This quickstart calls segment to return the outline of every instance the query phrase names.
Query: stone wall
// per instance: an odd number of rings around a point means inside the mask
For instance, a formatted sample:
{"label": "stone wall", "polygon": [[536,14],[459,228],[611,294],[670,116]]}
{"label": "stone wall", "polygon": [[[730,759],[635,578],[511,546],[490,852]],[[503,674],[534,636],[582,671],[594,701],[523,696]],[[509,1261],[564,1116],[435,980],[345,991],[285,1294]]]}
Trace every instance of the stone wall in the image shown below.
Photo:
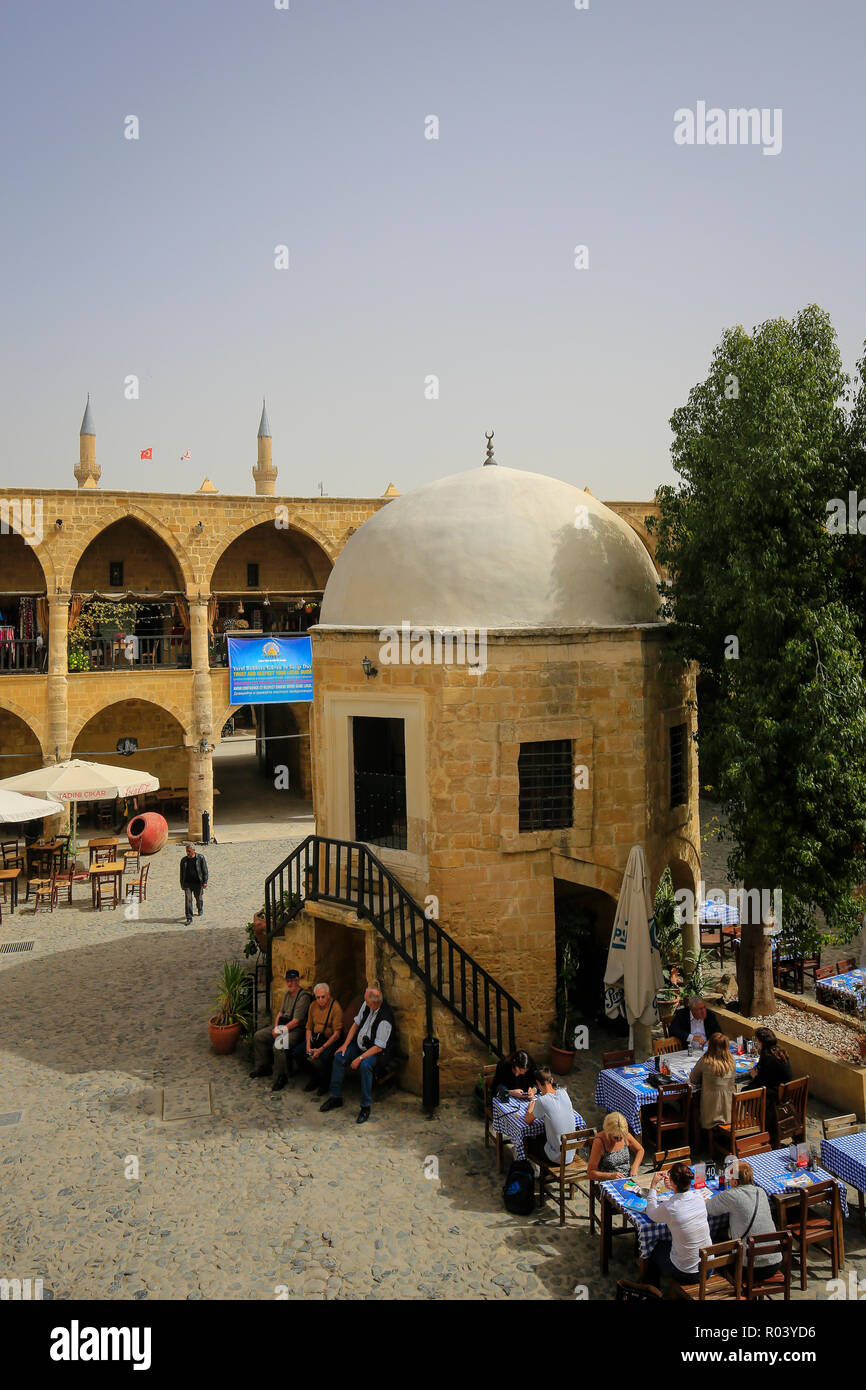
{"label": "stone wall", "polygon": [[[103,708],[86,723],[75,741],[72,756],[126,768],[131,766],[148,771],[158,778],[163,788],[188,786],[189,756],[183,741],[185,732],[172,715],[157,705],[141,700],[131,700]],[[117,741],[124,736],[138,737],[140,749],[145,751],[129,757],[123,757],[115,752]]]}

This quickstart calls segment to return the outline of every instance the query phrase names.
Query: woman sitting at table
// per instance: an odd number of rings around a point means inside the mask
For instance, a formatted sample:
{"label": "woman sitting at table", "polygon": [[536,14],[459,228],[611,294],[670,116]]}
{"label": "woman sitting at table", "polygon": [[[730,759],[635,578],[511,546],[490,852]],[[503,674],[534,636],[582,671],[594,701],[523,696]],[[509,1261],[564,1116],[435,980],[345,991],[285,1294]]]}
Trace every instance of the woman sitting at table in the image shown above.
{"label": "woman sitting at table", "polygon": [[731,1121],[732,1101],[736,1086],[737,1075],[735,1063],[726,1036],[718,1031],[710,1036],[706,1053],[699,1058],[690,1075],[691,1085],[700,1087],[700,1123],[703,1130],[708,1131],[720,1124],[729,1125]]}
{"label": "woman sitting at table", "polygon": [[587,1175],[590,1179],[609,1180],[634,1176],[637,1172],[644,1156],[644,1150],[637,1139],[631,1134],[625,1117],[620,1112],[611,1112],[605,1118],[601,1132],[593,1141],[588,1162]]}
{"label": "woman sitting at table", "polygon": [[[730,1238],[744,1240],[749,1235],[771,1234],[776,1231],[767,1196],[764,1190],[754,1185],[754,1176],[751,1164],[744,1160],[737,1160],[730,1178],[730,1186],[714,1195],[707,1204],[708,1215],[727,1214],[729,1218]],[[755,1255],[755,1280],[768,1279],[781,1269],[782,1261],[781,1256]]]}
{"label": "woman sitting at table", "polygon": [[[705,1198],[691,1187],[695,1173],[685,1162],[674,1163],[669,1171],[655,1174],[647,1198],[646,1215],[652,1223],[667,1225],[671,1232],[671,1245],[660,1242],[654,1247],[650,1261],[653,1283],[658,1283],[660,1275],[666,1274],[680,1284],[694,1284],[699,1269],[701,1248],[712,1244]],[[658,1200],[657,1193],[663,1186],[675,1194],[663,1203]]]}
{"label": "woman sitting at table", "polygon": [[535,1084],[536,1067],[530,1055],[525,1050],[518,1050],[508,1059],[503,1058],[498,1062],[493,1081],[492,1094],[497,1097],[500,1087],[504,1087],[513,1098],[527,1099],[529,1087]]}
{"label": "woman sitting at table", "polygon": [[746,1087],[766,1087],[766,1108],[765,1127],[774,1136],[776,1129],[776,1107],[779,1084],[792,1080],[792,1070],[787,1052],[780,1046],[776,1035],[770,1028],[762,1027],[756,1030],[754,1036],[759,1049],[758,1064],[747,1074]]}

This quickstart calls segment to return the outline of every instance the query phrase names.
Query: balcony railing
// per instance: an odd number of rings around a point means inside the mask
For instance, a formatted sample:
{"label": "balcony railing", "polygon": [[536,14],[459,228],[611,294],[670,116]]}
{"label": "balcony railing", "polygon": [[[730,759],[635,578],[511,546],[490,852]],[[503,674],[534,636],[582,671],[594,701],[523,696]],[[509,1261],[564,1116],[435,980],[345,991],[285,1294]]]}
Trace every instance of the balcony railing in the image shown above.
{"label": "balcony railing", "polygon": [[37,645],[36,639],[22,639],[6,637],[0,637],[0,674],[9,673],[40,673],[47,670],[48,650],[47,645]]}
{"label": "balcony railing", "polygon": [[191,663],[189,634],[175,635],[129,637],[122,639],[93,638],[69,648],[69,671],[190,668]]}
{"label": "balcony railing", "polygon": [[228,665],[227,652],[227,644],[225,634],[217,634],[209,639],[209,666],[212,668],[223,668]]}

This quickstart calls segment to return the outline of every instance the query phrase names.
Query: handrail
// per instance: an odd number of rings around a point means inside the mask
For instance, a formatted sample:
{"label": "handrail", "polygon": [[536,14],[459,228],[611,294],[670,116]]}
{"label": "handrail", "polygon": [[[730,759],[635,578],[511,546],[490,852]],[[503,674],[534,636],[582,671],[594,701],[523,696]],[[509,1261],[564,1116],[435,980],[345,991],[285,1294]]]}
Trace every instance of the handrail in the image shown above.
{"label": "handrail", "polygon": [[307,901],[325,901],[353,909],[357,915],[370,921],[426,987],[427,1035],[432,1035],[432,1003],[434,998],[450,1010],[470,1032],[500,1058],[515,1048],[515,1014],[521,1007],[514,997],[423,909],[395,876],[366,844],[310,834],[275,868],[265,881],[265,913],[267,940],[267,991],[269,997],[272,978],[272,941],[301,911]]}

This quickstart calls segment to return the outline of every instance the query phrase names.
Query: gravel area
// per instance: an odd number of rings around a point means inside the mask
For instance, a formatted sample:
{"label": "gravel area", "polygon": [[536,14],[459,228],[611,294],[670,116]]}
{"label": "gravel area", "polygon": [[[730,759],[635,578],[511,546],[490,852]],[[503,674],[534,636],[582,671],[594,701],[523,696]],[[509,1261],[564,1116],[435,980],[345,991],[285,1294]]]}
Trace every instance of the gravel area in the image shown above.
{"label": "gravel area", "polygon": [[780,1034],[784,1034],[799,1041],[821,1048],[847,1061],[860,1062],[860,1052],[857,1032],[841,1023],[830,1022],[817,1015],[781,1004],[773,1015],[750,1020],[758,1026],[765,1026]]}

